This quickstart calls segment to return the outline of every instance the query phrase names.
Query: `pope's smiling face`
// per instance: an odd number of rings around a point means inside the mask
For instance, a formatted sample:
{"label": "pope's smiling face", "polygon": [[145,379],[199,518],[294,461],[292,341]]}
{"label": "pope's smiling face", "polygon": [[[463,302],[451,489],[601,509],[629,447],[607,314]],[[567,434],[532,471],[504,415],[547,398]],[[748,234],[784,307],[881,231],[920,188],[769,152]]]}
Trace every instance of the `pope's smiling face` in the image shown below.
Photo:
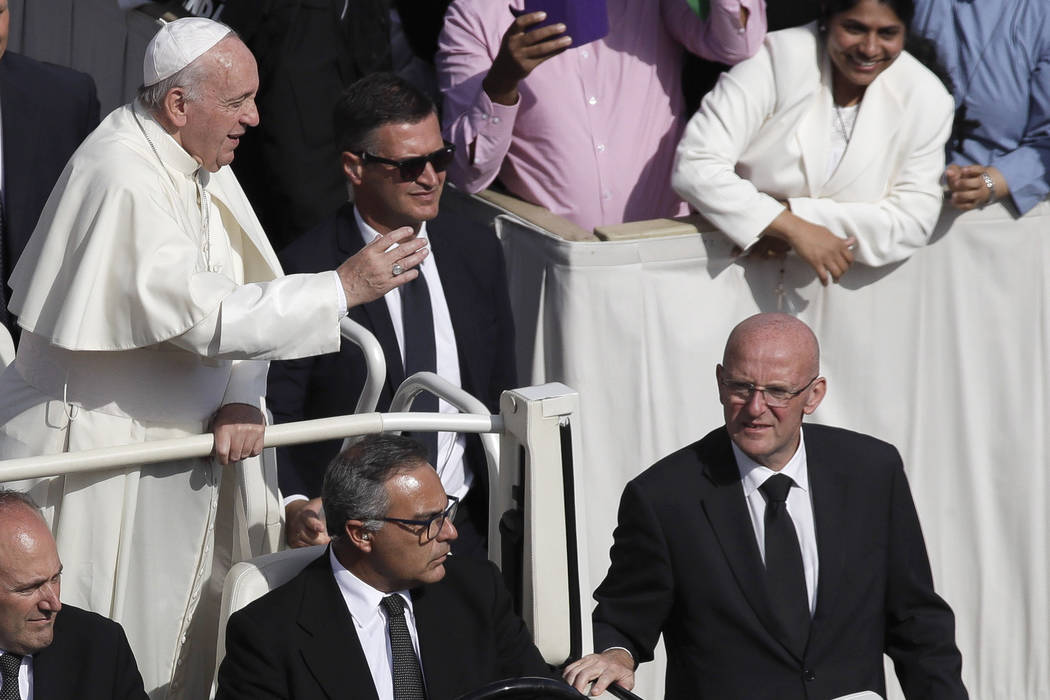
{"label": "pope's smiling face", "polygon": [[903,22],[889,4],[875,0],[860,0],[851,8],[835,14],[829,18],[827,25],[826,48],[832,64],[837,98],[841,92],[856,94],[872,83],[878,75],[892,64],[903,50],[907,30]]}
{"label": "pope's smiling face", "polygon": [[259,115],[254,100],[259,84],[255,58],[239,38],[230,36],[221,41],[199,59],[206,62],[206,69],[194,95],[186,100],[184,108],[185,123],[179,127],[177,138],[183,148],[209,171],[214,172],[233,161],[235,148],[248,128],[258,125]]}
{"label": "pope's smiling face", "polygon": [[61,608],[60,593],[61,565],[54,540],[42,518],[23,504],[6,505],[0,515],[0,649],[20,655],[34,654],[52,643],[55,619]]}

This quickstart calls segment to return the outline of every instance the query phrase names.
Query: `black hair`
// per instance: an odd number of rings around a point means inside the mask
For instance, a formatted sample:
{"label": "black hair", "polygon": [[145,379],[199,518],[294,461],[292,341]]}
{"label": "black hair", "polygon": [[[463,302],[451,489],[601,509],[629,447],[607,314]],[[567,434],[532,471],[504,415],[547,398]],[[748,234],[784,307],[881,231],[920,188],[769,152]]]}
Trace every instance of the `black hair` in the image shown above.
{"label": "black hair", "polygon": [[362,520],[368,530],[378,530],[383,524],[382,518],[389,508],[389,497],[385,486],[387,481],[398,473],[428,465],[427,447],[416,440],[398,435],[380,434],[367,436],[340,453],[327,467],[322,486],[322,499],[328,532],[333,538],[342,535],[347,520]]}
{"label": "black hair", "polygon": [[417,123],[436,113],[436,105],[424,92],[397,75],[389,72],[380,72],[363,77],[346,88],[335,107],[334,124],[337,145],[340,151],[357,153],[372,148],[371,140],[374,130],[387,124]]}

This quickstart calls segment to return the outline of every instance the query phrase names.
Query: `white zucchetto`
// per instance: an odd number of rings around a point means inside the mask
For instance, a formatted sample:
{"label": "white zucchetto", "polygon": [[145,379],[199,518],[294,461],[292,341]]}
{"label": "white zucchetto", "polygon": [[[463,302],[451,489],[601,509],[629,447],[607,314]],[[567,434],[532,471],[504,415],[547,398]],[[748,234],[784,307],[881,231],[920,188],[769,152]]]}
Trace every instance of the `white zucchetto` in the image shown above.
{"label": "white zucchetto", "polygon": [[173,75],[187,66],[233,32],[228,26],[210,19],[199,17],[186,17],[164,24],[148,44],[143,61],[143,85],[150,86]]}

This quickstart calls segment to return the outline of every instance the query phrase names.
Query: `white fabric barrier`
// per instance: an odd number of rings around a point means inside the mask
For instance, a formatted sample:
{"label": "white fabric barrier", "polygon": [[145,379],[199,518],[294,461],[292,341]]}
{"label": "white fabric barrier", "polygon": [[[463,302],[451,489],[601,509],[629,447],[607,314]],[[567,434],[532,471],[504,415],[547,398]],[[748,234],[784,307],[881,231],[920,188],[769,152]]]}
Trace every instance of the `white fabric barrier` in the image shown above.
{"label": "white fabric barrier", "polygon": [[[620,493],[625,482],[657,459],[723,423],[713,373],[731,326],[752,313],[779,309],[794,313],[813,327],[822,343],[822,370],[829,383],[828,396],[812,420],[870,433],[896,444],[902,453],[923,526],[938,590],[954,608],[966,682],[972,697],[984,700],[1050,699],[1050,458],[1047,433],[1050,399],[1050,205],[1045,202],[1016,222],[1000,204],[956,218],[947,213],[932,243],[903,264],[877,269],[854,266],[839,284],[824,289],[803,261],[738,261],[730,257],[730,242],[719,233],[597,243],[566,242],[506,215],[495,219],[504,243],[517,325],[520,379],[533,383],[560,381],[580,391],[581,468],[587,477],[578,492],[586,494],[591,578],[597,583],[604,577]],[[662,697],[663,665],[658,661],[641,674],[638,694],[647,698]],[[783,266],[783,295],[776,294]]]}

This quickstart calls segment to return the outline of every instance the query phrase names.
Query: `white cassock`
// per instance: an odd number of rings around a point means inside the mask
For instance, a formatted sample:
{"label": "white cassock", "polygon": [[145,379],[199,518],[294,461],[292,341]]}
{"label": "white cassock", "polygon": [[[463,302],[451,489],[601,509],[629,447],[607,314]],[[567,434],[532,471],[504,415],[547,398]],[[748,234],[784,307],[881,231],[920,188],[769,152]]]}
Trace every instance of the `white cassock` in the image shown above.
{"label": "white cassock", "polygon": [[[282,277],[281,267],[230,168],[209,175],[140,106],[127,105],[114,111],[85,141],[67,165],[12,276],[12,307],[24,329],[16,361],[0,376],[0,459],[110,446],[203,433],[220,405],[237,402],[261,406],[269,359],[299,357],[339,350],[338,323],[346,307],[334,272]],[[51,520],[64,566],[62,599],[122,622],[152,697],[207,698],[213,665],[218,597],[236,537],[221,466],[210,460],[191,460],[103,473],[51,478],[12,486],[30,487]]]}

